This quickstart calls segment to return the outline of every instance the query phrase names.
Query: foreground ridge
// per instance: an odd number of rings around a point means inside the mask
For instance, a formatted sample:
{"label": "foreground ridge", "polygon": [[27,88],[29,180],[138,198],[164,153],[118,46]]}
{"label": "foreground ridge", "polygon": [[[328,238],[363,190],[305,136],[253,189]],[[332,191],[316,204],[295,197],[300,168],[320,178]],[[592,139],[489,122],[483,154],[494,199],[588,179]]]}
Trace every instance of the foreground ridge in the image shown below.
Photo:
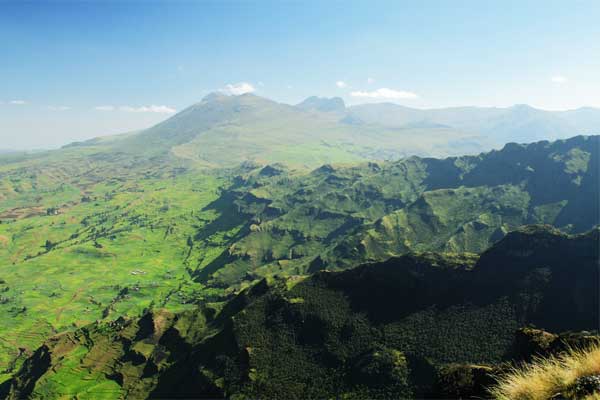
{"label": "foreground ridge", "polygon": [[[571,342],[577,338],[519,329],[531,323],[554,332],[595,329],[599,324],[595,300],[598,296],[598,228],[581,235],[566,235],[549,226],[528,226],[509,234],[481,255],[413,254],[339,272],[322,271],[310,276],[264,279],[220,306],[204,305],[181,314],[155,309],[139,319],[119,319],[111,323],[93,324],[75,332],[61,334],[48,341],[28,359],[12,381],[9,398],[15,397],[108,392],[137,397],[229,397],[235,395],[268,398],[325,398],[337,393],[363,398],[436,397],[461,392],[481,395],[503,361],[527,359],[543,351],[558,351],[566,339]],[[92,381],[74,381],[75,386],[62,386],[74,367],[92,376]],[[458,388],[453,374],[468,374],[471,383]]]}

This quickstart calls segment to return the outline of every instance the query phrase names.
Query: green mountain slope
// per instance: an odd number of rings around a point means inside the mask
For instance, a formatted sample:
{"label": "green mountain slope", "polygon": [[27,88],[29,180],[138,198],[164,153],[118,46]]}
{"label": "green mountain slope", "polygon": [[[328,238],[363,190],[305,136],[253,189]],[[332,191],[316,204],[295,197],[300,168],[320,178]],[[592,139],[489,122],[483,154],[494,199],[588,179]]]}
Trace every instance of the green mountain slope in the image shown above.
{"label": "green mountain slope", "polygon": [[[217,210],[228,210],[246,220],[241,236],[232,237],[227,243],[228,248],[214,260],[199,260],[196,275],[199,281],[218,287],[228,287],[244,280],[251,280],[275,273],[297,274],[327,268],[342,268],[354,265],[358,261],[375,261],[402,254],[410,250],[427,251],[480,252],[518,226],[531,223],[549,223],[571,232],[582,232],[599,223],[597,204],[599,200],[598,167],[600,137],[577,137],[565,141],[541,142],[528,145],[509,144],[501,150],[474,156],[443,159],[422,159],[414,157],[391,163],[362,165],[351,167],[324,166],[306,175],[297,175],[279,166],[269,166],[238,177],[233,186],[223,192],[220,201],[212,205]],[[210,239],[200,233],[194,242],[201,252],[211,248]]]}
{"label": "green mountain slope", "polygon": [[[110,324],[93,324],[74,332],[58,335],[44,344],[27,360],[10,385],[11,398],[30,394],[36,397],[70,395],[85,398],[129,396],[134,397],[173,397],[328,398],[334,396],[357,398],[441,397],[451,387],[470,386],[448,378],[445,374],[456,372],[456,364],[471,363],[493,365],[506,360],[518,359],[539,350],[523,341],[535,331],[518,331],[519,327],[532,323],[554,331],[595,329],[599,324],[595,300],[599,296],[597,266],[599,230],[576,236],[565,235],[549,227],[531,226],[510,234],[479,257],[436,254],[409,255],[340,272],[321,272],[309,277],[264,280],[240,293],[222,307],[205,306],[181,313],[156,310],[137,320],[120,319]],[[478,366],[480,372],[491,371],[491,367]]]}

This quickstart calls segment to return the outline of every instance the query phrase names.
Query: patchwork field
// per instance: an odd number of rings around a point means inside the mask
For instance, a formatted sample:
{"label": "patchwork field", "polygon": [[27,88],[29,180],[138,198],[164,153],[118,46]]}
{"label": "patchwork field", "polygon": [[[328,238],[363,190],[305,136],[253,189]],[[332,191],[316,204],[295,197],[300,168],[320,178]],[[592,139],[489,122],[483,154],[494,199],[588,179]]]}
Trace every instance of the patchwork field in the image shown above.
{"label": "patchwork field", "polygon": [[[136,315],[154,305],[173,310],[181,310],[211,294],[189,277],[189,260],[198,258],[190,241],[204,227],[219,216],[213,210],[202,210],[216,199],[224,179],[214,175],[193,172],[170,177],[144,177],[123,181],[117,180],[88,185],[83,189],[75,183],[32,187],[28,190],[13,183],[17,195],[0,202],[0,211],[19,204],[20,209],[35,209],[39,212],[17,215],[4,211],[0,220],[0,311],[4,316],[0,329],[0,370],[5,378],[19,366],[19,360],[41,344],[45,338],[57,332],[82,326],[103,318],[114,319],[124,315]],[[203,252],[202,257],[210,260],[211,255]],[[217,248],[220,242],[216,238],[212,242]]]}

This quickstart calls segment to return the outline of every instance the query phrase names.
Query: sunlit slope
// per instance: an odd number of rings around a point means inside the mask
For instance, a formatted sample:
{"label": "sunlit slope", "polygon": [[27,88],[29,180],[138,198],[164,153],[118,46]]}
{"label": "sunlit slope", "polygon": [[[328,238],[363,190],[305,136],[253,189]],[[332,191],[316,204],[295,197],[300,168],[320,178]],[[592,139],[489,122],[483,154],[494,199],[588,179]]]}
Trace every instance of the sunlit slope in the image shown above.
{"label": "sunlit slope", "polygon": [[[211,211],[203,212],[202,208],[217,198],[222,179],[217,176],[195,173],[191,175],[169,169],[155,174],[131,174],[127,179],[116,177],[81,186],[76,182],[49,185],[32,194],[21,186],[16,187],[24,195],[4,201],[0,229],[0,309],[4,318],[0,328],[0,370],[7,375],[19,367],[21,358],[48,336],[58,331],[86,324],[102,318],[115,319],[124,315],[136,315],[152,305],[177,309],[199,300],[197,293],[203,287],[191,280],[187,271],[187,259],[191,251],[189,241],[201,228],[217,216]],[[40,185],[39,179],[33,179],[33,185]],[[12,207],[18,200],[21,207]]]}
{"label": "sunlit slope", "polygon": [[318,163],[324,161],[354,161],[361,158],[341,149],[330,149],[328,154],[324,151],[328,140],[336,141],[349,132],[340,132],[334,119],[313,116],[295,108],[253,95],[227,96],[214,93],[206,97],[203,101],[188,108],[160,124],[141,133],[123,143],[124,150],[136,152],[167,152],[179,157],[199,161],[209,166],[235,165],[248,160],[268,162],[287,160],[300,165]]}

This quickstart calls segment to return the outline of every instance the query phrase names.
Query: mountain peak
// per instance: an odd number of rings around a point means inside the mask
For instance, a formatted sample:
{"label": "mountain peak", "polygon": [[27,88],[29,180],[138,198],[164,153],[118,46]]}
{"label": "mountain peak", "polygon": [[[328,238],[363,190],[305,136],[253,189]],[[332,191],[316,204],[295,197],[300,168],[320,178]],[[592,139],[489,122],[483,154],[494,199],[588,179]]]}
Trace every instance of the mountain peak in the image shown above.
{"label": "mountain peak", "polygon": [[258,96],[252,93],[245,93],[237,95],[229,94],[224,93],[220,91],[216,91],[208,94],[202,98],[201,102],[195,105],[204,105],[210,103],[225,103],[229,104],[246,103],[250,104],[259,103],[275,103],[274,101],[264,97]]}

